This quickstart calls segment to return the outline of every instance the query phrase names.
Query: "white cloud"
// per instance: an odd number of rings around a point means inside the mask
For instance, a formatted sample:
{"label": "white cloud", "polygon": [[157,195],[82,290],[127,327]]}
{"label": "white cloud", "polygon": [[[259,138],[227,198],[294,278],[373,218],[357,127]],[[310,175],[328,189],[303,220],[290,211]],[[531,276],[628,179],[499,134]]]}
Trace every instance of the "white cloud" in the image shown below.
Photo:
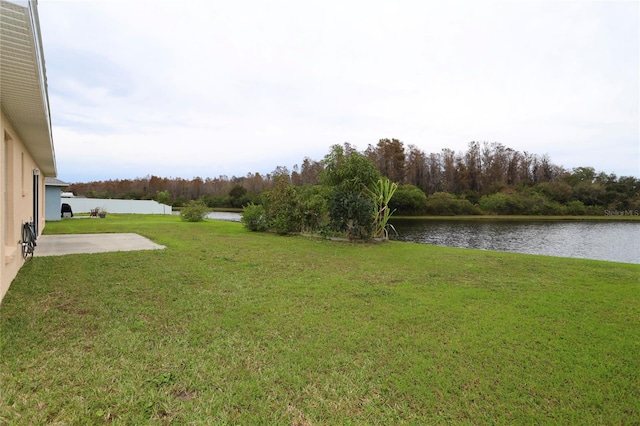
{"label": "white cloud", "polygon": [[569,167],[586,166],[621,175],[639,175],[639,32],[638,3],[537,1],[365,2],[239,2],[205,1],[173,2],[141,0],[68,2],[43,0],[39,3],[60,178],[72,181],[134,177],[148,174],[191,177],[271,172],[277,165],[293,166],[307,156],[320,160],[332,144],[349,141],[361,149],[383,137],[394,137],[432,153],[443,148],[464,149],[471,140],[500,142],[517,150],[550,155],[554,162]]}

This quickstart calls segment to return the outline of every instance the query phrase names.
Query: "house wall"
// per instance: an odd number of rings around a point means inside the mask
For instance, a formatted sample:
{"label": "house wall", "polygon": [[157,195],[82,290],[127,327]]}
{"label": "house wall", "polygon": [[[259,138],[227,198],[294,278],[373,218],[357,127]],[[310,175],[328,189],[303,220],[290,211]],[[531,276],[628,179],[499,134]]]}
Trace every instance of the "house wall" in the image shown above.
{"label": "house wall", "polygon": [[[21,227],[23,223],[33,220],[33,208],[34,204],[33,179],[34,169],[39,169],[32,156],[17,133],[6,115],[0,110],[0,236],[0,302],[6,293],[11,282],[24,262],[19,241],[21,237]],[[37,226],[39,235],[45,226],[44,205],[44,176],[40,175],[38,179],[38,220]]]}

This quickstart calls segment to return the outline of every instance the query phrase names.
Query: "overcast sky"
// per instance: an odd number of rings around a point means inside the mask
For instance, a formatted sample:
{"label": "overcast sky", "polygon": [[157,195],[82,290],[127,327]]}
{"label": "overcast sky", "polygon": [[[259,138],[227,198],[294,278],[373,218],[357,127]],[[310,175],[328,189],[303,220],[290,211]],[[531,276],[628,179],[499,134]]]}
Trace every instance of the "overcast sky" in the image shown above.
{"label": "overcast sky", "polygon": [[97,0],[74,1],[39,0],[39,6],[59,178],[69,182],[154,176],[188,178],[245,175],[249,172],[269,173],[279,166],[293,167],[307,157],[320,161],[332,145],[349,142],[361,150],[383,138],[396,138],[430,153],[448,148],[463,152],[470,141],[499,142],[514,149],[551,157],[552,161],[567,168],[589,166],[609,174],[640,176],[639,62],[640,14],[638,1],[605,2],[583,1],[339,1]]}

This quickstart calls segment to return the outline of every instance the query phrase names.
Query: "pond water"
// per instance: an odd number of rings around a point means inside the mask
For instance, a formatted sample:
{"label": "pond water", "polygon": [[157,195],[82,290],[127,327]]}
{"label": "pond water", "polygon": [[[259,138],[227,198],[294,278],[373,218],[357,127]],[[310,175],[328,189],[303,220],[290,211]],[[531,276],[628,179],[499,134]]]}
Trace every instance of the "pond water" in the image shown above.
{"label": "pond water", "polygon": [[443,246],[467,248],[590,259],[640,264],[640,222],[586,221],[486,221],[480,220],[470,221],[448,220],[396,220],[391,221],[398,233],[397,237],[391,231],[391,239]]}
{"label": "pond water", "polygon": [[232,212],[211,212],[206,215],[206,218],[220,220],[239,222],[241,221],[241,215],[240,213]]}
{"label": "pond water", "polygon": [[[600,221],[517,221],[501,220],[497,221],[477,220],[464,221],[460,220],[427,220],[411,219],[407,220],[393,219],[392,223],[398,232],[398,237],[391,232],[391,239],[395,240],[453,247],[468,248],[589,259],[640,264],[640,222]],[[208,213],[207,218],[240,222],[240,213],[222,212]]]}

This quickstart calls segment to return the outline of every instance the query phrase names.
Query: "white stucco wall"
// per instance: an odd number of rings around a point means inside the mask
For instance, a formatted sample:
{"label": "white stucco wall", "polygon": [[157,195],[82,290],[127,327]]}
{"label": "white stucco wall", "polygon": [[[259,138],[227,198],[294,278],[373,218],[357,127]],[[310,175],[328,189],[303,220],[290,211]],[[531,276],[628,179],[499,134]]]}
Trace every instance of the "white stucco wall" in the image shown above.
{"label": "white stucco wall", "polygon": [[[99,208],[103,208],[109,213],[124,213],[147,214],[172,214],[172,206],[161,204],[152,200],[130,200],[108,199],[84,198],[62,198],[60,203],[66,203],[70,205],[74,214],[81,213],[89,213],[92,209]],[[59,214],[61,204],[57,208]]]}

